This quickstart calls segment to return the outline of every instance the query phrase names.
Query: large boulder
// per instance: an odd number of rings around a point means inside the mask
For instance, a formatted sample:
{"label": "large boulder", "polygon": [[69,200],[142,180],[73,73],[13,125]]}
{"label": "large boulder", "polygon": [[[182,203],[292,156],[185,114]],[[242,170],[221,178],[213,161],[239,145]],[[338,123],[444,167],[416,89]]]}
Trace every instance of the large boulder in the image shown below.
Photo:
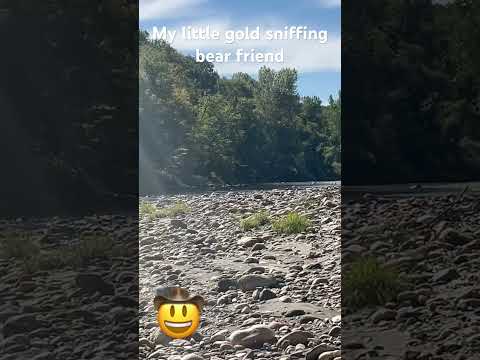
{"label": "large boulder", "polygon": [[231,288],[237,288],[238,286],[238,281],[232,278],[221,278],[220,280],[219,278],[217,285],[219,293],[220,292],[224,292],[230,289]]}
{"label": "large boulder", "polygon": [[327,344],[323,344],[323,343],[316,346],[306,353],[306,360],[318,360],[319,356],[320,356],[325,353],[331,352],[337,350],[332,346]]}
{"label": "large boulder", "polygon": [[275,287],[277,284],[277,280],[270,276],[261,275],[253,274],[249,274],[241,277],[238,281],[238,285],[241,290],[246,291],[252,291],[258,288],[264,288]]}
{"label": "large boulder", "polygon": [[285,335],[281,338],[279,340],[277,344],[277,347],[281,348],[285,348],[289,345],[291,345],[295,346],[298,344],[308,344],[308,339],[313,338],[314,338],[314,336],[311,332],[299,330],[297,330]]}
{"label": "large boulder", "polygon": [[334,360],[340,357],[341,355],[341,351],[339,350],[333,350],[335,351],[331,351],[325,352],[323,353],[318,356],[318,360]]}
{"label": "large boulder", "polygon": [[237,241],[237,244],[243,247],[248,248],[253,246],[258,243],[262,243],[263,241],[264,240],[257,238],[248,236],[244,236],[246,237],[243,237]]}
{"label": "large boulder", "polygon": [[234,345],[241,345],[248,348],[259,348],[263,346],[263,344],[268,343],[273,344],[276,340],[274,331],[270,327],[263,325],[253,325],[251,327],[234,331],[229,337],[228,340]]}

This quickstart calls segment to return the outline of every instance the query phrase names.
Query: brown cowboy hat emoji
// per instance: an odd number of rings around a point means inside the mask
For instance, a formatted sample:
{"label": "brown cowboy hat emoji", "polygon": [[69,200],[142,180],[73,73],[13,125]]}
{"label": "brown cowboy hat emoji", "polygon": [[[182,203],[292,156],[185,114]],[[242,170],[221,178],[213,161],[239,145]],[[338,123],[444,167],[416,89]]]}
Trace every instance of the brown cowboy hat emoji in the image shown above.
{"label": "brown cowboy hat emoji", "polygon": [[156,312],[163,303],[192,303],[196,305],[201,309],[205,305],[205,301],[202,296],[196,295],[190,295],[186,289],[179,287],[164,287],[156,289],[154,300],[154,305]]}

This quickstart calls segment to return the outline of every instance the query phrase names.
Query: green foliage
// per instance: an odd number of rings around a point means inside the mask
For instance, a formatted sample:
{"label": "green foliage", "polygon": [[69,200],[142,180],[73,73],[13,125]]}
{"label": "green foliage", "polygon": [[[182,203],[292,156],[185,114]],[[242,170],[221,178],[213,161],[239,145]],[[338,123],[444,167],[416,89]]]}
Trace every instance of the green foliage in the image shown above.
{"label": "green foliage", "polygon": [[149,41],[142,37],[140,44],[140,82],[139,86],[140,122],[140,193],[155,193],[162,190],[213,183],[227,184],[284,181],[330,180],[339,178],[340,160],[340,99],[333,99],[325,106],[315,97],[299,97],[297,90],[297,72],[293,69],[284,69],[277,71],[263,67],[259,72],[257,80],[244,73],[236,73],[229,79],[219,77],[210,63],[196,63],[193,58],[184,56],[162,41]]}
{"label": "green foliage", "polygon": [[32,273],[38,271],[56,269],[66,267],[77,267],[86,265],[90,262],[99,259],[108,257],[136,255],[127,253],[128,249],[123,247],[112,238],[106,235],[82,235],[75,245],[62,245],[52,249],[41,249],[36,238],[28,233],[11,233],[2,240],[1,249],[0,253],[2,258],[17,261],[21,264],[27,273]]}
{"label": "green foliage", "polygon": [[112,238],[108,236],[98,235],[91,235],[87,236],[82,236],[77,244],[70,249],[73,256],[81,260],[84,259],[89,259],[97,257],[104,257],[108,254],[113,256],[115,252],[116,248],[116,244]]}
{"label": "green foliage", "polygon": [[174,217],[178,215],[185,214],[191,211],[190,207],[186,203],[182,201],[178,201],[171,205],[160,209],[156,207],[153,203],[147,201],[141,200],[139,206],[139,210],[140,218],[147,218],[150,220],[157,218]]}
{"label": "green foliage", "polygon": [[36,239],[27,233],[8,233],[1,239],[0,252],[3,258],[8,259],[14,258],[15,259],[26,259],[31,257],[35,257],[39,252],[40,248]]}
{"label": "green foliage", "polygon": [[480,174],[480,65],[480,53],[478,45],[480,9],[480,1],[449,1],[445,6],[435,5],[433,1],[368,0],[349,4],[342,12],[345,33],[350,35],[342,39],[345,62],[341,65],[348,69],[348,113],[343,117],[344,127],[343,140],[348,145],[343,155],[349,166],[349,173],[342,179],[347,183],[351,180],[368,183],[374,182],[453,181],[478,178]]}
{"label": "green foliage", "polygon": [[153,219],[157,217],[159,212],[157,208],[153,203],[146,201],[141,200],[139,206],[139,212],[140,218],[148,217],[149,219]]}
{"label": "green foliage", "polygon": [[305,231],[310,225],[310,220],[306,217],[300,214],[293,212],[291,212],[277,220],[273,222],[272,226],[274,230],[280,233],[287,234],[292,234],[301,233]]}
{"label": "green foliage", "polygon": [[240,222],[240,228],[244,231],[246,231],[260,227],[270,222],[270,219],[268,213],[264,211],[260,211],[251,215],[246,218],[242,219]]}
{"label": "green foliage", "polygon": [[27,272],[32,272],[40,270],[58,269],[69,266],[74,268],[85,265],[94,260],[108,256],[113,256],[118,249],[111,238],[104,236],[87,236],[81,238],[77,244],[70,246],[62,246],[56,249],[42,251],[35,256],[28,259],[24,262],[25,268]]}
{"label": "green foliage", "polygon": [[[11,216],[53,216],[57,214],[89,213],[121,210],[132,206],[125,205],[124,198],[134,194],[138,180],[138,132],[137,107],[134,100],[138,93],[135,82],[138,72],[138,48],[134,45],[138,35],[131,29],[138,21],[138,13],[132,1],[120,4],[116,1],[90,3],[82,1],[68,4],[54,0],[28,5],[23,1],[1,2],[0,7],[2,26],[16,26],[23,31],[12,31],[8,36],[1,30],[1,43],[10,49],[9,54],[3,53],[2,60],[12,56],[8,69],[2,66],[2,85],[9,88],[9,102],[18,109],[15,113],[2,111],[2,123],[22,123],[22,131],[9,133],[2,142],[2,181],[6,190],[0,207]],[[21,175],[21,164],[29,161],[32,173],[42,174],[40,179]],[[36,45],[32,46],[22,43],[23,34],[37,33]],[[21,142],[24,150],[23,160],[9,154],[18,153]],[[32,62],[34,58],[43,60],[35,63],[42,69],[36,70]],[[48,115],[42,119],[42,108],[48,109]],[[55,133],[62,134],[61,139],[54,137]],[[26,188],[33,196],[26,196]],[[39,84],[36,89],[28,84]]]}
{"label": "green foliage", "polygon": [[387,268],[378,263],[376,259],[372,258],[364,258],[354,262],[349,269],[343,276],[342,284],[344,304],[347,308],[356,309],[367,306],[382,305],[395,299],[402,286],[398,274],[395,270]]}
{"label": "green foliage", "polygon": [[176,202],[172,205],[158,210],[158,216],[161,217],[174,217],[178,215],[185,214],[191,211],[191,209],[185,202],[179,201],[177,202]]}

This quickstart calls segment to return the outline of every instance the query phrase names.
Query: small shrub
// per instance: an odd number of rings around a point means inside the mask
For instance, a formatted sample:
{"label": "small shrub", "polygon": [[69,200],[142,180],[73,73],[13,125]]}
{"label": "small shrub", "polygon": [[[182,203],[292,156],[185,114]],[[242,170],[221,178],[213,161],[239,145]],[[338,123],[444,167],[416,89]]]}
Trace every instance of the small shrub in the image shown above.
{"label": "small shrub", "polygon": [[2,257],[8,259],[12,258],[17,259],[25,259],[30,258],[35,256],[40,252],[40,248],[36,240],[30,234],[26,233],[10,233],[5,235],[5,237],[1,239],[0,250]]}
{"label": "small shrub", "polygon": [[158,209],[157,208],[153,203],[145,201],[141,201],[139,205],[139,214],[141,218],[146,217],[150,219],[152,219],[156,217],[158,213]]}
{"label": "small shrub", "polygon": [[260,212],[255,213],[240,221],[240,226],[243,231],[246,231],[257,228],[266,224],[270,222],[268,214],[264,211],[260,211]]}
{"label": "small shrub", "polygon": [[11,233],[0,239],[0,254],[2,258],[17,260],[23,267],[26,273],[33,273],[40,270],[46,270],[62,268],[67,266],[76,267],[87,264],[92,260],[110,257],[117,257],[134,256],[137,254],[127,253],[133,250],[128,245],[124,246],[114,241],[112,237],[100,234],[96,235],[84,235],[80,237],[79,242],[73,245],[63,245],[50,249],[42,249],[34,237],[29,233],[19,234]]}
{"label": "small shrub", "polygon": [[191,210],[185,202],[179,201],[172,205],[158,210],[158,216],[161,217],[173,217],[181,214],[185,214],[191,211]]}
{"label": "small shrub", "polygon": [[304,232],[310,225],[309,219],[304,216],[297,213],[292,212],[275,221],[272,225],[274,230],[280,233],[289,234],[294,234]]}
{"label": "small shrub", "polygon": [[379,264],[376,259],[372,258],[359,259],[353,263],[348,271],[344,274],[342,287],[344,290],[343,300],[344,298],[344,305],[348,308],[356,309],[367,306],[383,305],[388,302],[394,300],[396,296],[402,287],[398,273],[395,270],[387,268]]}
{"label": "small shrub", "polygon": [[52,250],[50,251],[40,252],[37,256],[29,258],[24,261],[24,268],[27,273],[32,273],[36,272],[40,270],[49,270],[61,268],[69,264],[70,258],[69,254],[65,254],[58,250]]}
{"label": "small shrub", "polygon": [[1,240],[1,254],[3,258],[15,260],[19,262],[27,273],[33,273],[41,269],[50,268],[55,268],[63,265],[65,257],[62,256],[51,258],[50,252],[42,251],[37,241],[31,234],[27,233],[20,234],[12,233],[5,236],[5,238]]}
{"label": "small shrub", "polygon": [[59,249],[57,254],[51,254],[54,256],[62,256],[73,266],[78,266],[86,264],[91,260],[109,257],[118,257],[129,256],[128,251],[131,250],[128,246],[124,247],[120,243],[115,242],[113,238],[105,235],[90,235],[81,237],[79,243],[73,246],[65,247],[63,249]]}
{"label": "small shrub", "polygon": [[174,217],[181,214],[185,214],[191,211],[190,207],[184,202],[180,201],[176,202],[172,205],[159,209],[152,203],[145,201],[141,201],[139,207],[139,213],[141,218],[147,218],[152,220],[158,217],[163,218],[170,217]]}
{"label": "small shrub", "polygon": [[73,246],[66,250],[79,259],[84,260],[93,258],[104,257],[109,256],[112,252],[115,246],[115,244],[112,238],[107,236],[101,235],[89,235],[87,236],[82,236],[79,241],[79,243]]}

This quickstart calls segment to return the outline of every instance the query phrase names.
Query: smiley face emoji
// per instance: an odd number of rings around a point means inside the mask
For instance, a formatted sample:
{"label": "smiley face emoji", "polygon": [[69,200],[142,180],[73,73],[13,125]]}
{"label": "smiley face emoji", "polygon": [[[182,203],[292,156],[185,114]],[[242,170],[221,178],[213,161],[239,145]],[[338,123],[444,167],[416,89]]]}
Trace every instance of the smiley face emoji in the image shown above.
{"label": "smiley face emoji", "polygon": [[181,339],[191,336],[198,328],[200,321],[201,311],[204,301],[202,297],[198,296],[190,296],[187,290],[179,287],[158,288],[154,300],[154,305],[157,312],[156,317],[159,327],[164,334],[172,338]]}
{"label": "smiley face emoji", "polygon": [[200,320],[200,310],[195,303],[166,303],[161,305],[157,313],[157,321],[163,333],[168,336],[174,338],[185,338],[192,335],[198,327]]}

